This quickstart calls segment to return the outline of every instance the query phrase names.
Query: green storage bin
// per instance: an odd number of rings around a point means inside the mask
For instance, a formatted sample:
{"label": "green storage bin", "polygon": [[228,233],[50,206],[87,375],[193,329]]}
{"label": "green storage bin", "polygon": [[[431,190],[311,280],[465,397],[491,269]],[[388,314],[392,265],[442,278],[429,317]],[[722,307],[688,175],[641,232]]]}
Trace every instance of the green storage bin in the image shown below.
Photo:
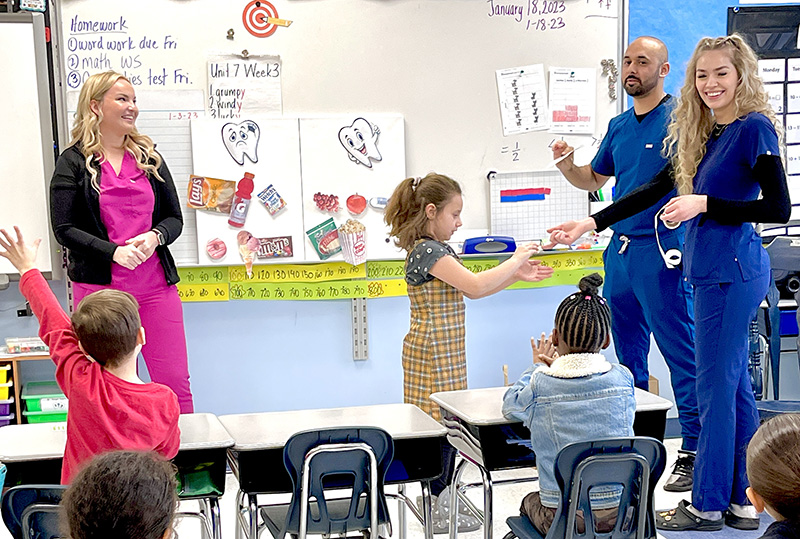
{"label": "green storage bin", "polygon": [[60,422],[66,422],[67,418],[67,411],[44,411],[46,412],[38,411],[23,411],[22,413],[28,423],[37,423]]}
{"label": "green storage bin", "polygon": [[40,382],[29,382],[25,384],[22,391],[21,398],[28,412],[39,412],[56,413],[65,415],[68,407],[68,403],[67,399],[55,381],[42,381]]}

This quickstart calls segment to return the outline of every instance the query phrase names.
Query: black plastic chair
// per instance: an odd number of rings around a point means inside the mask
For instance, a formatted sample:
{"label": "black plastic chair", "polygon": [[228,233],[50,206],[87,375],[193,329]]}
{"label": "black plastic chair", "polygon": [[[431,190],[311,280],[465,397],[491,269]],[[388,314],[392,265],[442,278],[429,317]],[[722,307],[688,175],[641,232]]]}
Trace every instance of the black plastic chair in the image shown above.
{"label": "black plastic chair", "polygon": [[[516,537],[522,539],[562,539],[603,537],[611,539],[656,538],[655,517],[653,507],[653,492],[657,482],[664,470],[666,452],[662,443],[655,439],[644,437],[632,437],[573,443],[563,448],[556,457],[555,474],[561,493],[561,500],[552,524],[546,536],[541,535],[526,516],[517,516],[506,519],[511,531],[505,538]],[[589,491],[594,487],[605,486],[619,484],[623,487],[615,528],[609,533],[597,533],[589,501]],[[576,523],[578,509],[582,511],[585,522],[585,533],[578,533]]]}
{"label": "black plastic chair", "polygon": [[[358,531],[360,536],[369,529],[371,537],[378,537],[378,525],[390,523],[384,490],[385,474],[392,460],[394,448],[391,436],[380,428],[353,427],[316,430],[297,433],[290,438],[284,447],[284,464],[292,479],[294,489],[290,504],[265,506],[260,509],[265,525],[276,539],[283,539],[287,533],[303,539],[309,534],[328,536],[332,534],[346,535]],[[331,494],[342,496],[343,489],[350,490],[350,497],[333,498]]]}
{"label": "black plastic chair", "polygon": [[53,539],[67,537],[60,532],[59,511],[59,504],[66,486],[58,485],[24,485],[10,488],[2,497],[2,517],[5,524],[14,539]]}

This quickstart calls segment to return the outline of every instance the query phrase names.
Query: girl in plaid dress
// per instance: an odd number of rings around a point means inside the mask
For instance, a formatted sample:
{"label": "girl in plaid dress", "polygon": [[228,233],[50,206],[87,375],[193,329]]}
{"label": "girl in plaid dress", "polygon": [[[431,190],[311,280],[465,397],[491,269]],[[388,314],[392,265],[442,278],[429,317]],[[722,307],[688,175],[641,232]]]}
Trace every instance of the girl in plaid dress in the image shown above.
{"label": "girl in plaid dress", "polygon": [[[432,406],[429,396],[434,392],[467,389],[465,346],[464,296],[475,299],[493,294],[520,280],[532,282],[546,279],[554,271],[529,257],[539,249],[533,242],[520,245],[510,259],[489,270],[476,274],[465,268],[456,253],[446,242],[461,225],[462,198],[459,184],[447,176],[431,173],[423,178],[409,178],[400,183],[389,200],[384,217],[397,244],[408,252],[405,269],[411,308],[410,329],[403,342],[402,359],[404,374],[404,401],[416,405],[436,419],[440,420],[439,409]],[[438,496],[450,481],[456,452],[448,446],[444,454],[445,472],[432,487],[432,494],[444,502],[448,496]],[[446,511],[437,503],[434,507],[434,528],[443,532],[447,530]],[[459,531],[471,531],[479,526],[478,520],[460,514]]]}

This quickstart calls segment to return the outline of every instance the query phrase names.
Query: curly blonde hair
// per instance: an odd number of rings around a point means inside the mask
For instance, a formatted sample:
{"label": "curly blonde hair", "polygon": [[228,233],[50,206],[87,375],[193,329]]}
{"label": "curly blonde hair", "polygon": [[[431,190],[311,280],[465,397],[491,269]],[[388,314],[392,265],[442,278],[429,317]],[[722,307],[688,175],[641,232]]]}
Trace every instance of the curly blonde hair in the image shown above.
{"label": "curly blonde hair", "polygon": [[[104,150],[100,130],[100,125],[103,119],[102,112],[96,114],[91,109],[91,102],[101,102],[108,91],[120,80],[130,81],[124,76],[112,70],[91,75],[82,86],[71,132],[72,140],[70,146],[80,141],[82,148],[82,152],[85,157],[86,168],[90,172],[92,187],[99,192],[98,170],[90,164],[94,158],[104,158]],[[138,132],[135,127],[125,137],[124,145],[126,150],[134,156],[138,168],[162,181],[165,181],[157,172],[162,163],[161,157],[155,150],[155,146],[151,138]]]}
{"label": "curly blonde hair", "polygon": [[742,37],[737,34],[723,37],[701,39],[687,64],[685,81],[676,106],[672,113],[667,135],[663,144],[663,154],[672,157],[676,184],[680,195],[691,194],[693,190],[693,180],[699,165],[705,154],[707,142],[715,122],[712,112],[704,103],[695,86],[696,69],[699,57],[709,51],[723,50],[729,53],[731,61],[738,75],[738,81],[734,99],[735,115],[737,119],[752,112],[764,114],[772,122],[780,139],[782,139],[783,129],[768,101],[768,95],[758,74],[758,60],[755,53]]}
{"label": "curly blonde hair", "polygon": [[461,188],[456,181],[446,176],[432,172],[422,178],[407,178],[398,185],[389,199],[384,216],[385,223],[391,227],[390,235],[395,237],[395,244],[408,252],[412,249],[416,240],[421,238],[425,234],[428,223],[428,218],[424,208],[429,204],[433,203],[437,210],[441,210],[450,200],[454,195],[461,194]]}

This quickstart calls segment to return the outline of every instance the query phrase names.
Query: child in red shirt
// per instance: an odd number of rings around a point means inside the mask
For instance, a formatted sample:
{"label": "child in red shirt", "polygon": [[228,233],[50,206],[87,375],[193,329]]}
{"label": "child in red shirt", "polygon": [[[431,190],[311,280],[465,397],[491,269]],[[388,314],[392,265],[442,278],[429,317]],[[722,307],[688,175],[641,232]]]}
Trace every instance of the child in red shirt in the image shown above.
{"label": "child in red shirt", "polygon": [[144,383],[136,373],[137,356],[145,340],[136,301],[129,293],[108,289],[93,293],[83,299],[70,320],[34,264],[40,240],[36,240],[33,245],[26,245],[19,230],[16,226],[16,241],[4,230],[0,230],[0,255],[10,261],[21,275],[20,289],[40,323],[39,335],[50,348],[50,355],[56,365],[56,380],[69,400],[69,410],[67,418],[67,437],[61,480],[64,485],[95,455],[114,449],[153,450],[170,459],[176,455],[180,445],[180,434],[178,426],[179,408],[176,395],[166,386],[155,383]]}

